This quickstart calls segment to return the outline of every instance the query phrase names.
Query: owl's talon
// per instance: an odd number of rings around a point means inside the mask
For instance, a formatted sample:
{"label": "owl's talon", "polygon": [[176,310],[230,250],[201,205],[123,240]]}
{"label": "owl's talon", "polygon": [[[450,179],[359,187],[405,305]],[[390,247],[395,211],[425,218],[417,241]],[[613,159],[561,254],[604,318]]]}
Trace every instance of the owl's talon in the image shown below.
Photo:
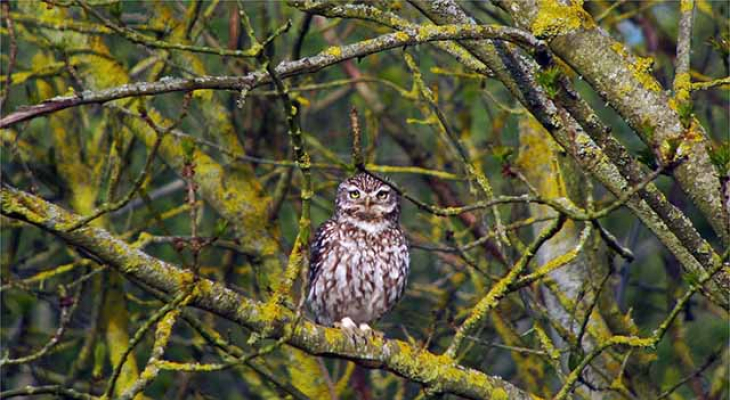
{"label": "owl's talon", "polygon": [[353,320],[348,317],[344,317],[340,322],[336,323],[335,322],[335,326],[338,326],[346,330],[356,330],[359,328],[358,327]]}
{"label": "owl's talon", "polygon": [[335,322],[334,326],[343,330],[343,332],[354,347],[361,347],[367,345],[368,340],[379,334],[374,331],[366,324],[362,322],[359,326],[347,316],[339,322]]}
{"label": "owl's talon", "polygon": [[359,330],[371,340],[375,339],[376,338],[383,339],[385,335],[381,332],[371,328],[368,324],[362,323],[359,326]]}

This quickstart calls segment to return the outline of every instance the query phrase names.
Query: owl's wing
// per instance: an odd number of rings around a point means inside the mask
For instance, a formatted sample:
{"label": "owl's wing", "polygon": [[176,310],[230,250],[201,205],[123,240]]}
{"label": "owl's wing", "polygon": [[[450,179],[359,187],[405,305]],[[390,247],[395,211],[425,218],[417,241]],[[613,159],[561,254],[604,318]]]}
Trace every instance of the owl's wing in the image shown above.
{"label": "owl's wing", "polygon": [[310,259],[308,280],[310,287],[315,277],[319,273],[322,265],[326,249],[331,246],[331,241],[335,239],[332,234],[336,227],[336,223],[332,220],[328,220],[319,226],[311,243],[310,248]]}

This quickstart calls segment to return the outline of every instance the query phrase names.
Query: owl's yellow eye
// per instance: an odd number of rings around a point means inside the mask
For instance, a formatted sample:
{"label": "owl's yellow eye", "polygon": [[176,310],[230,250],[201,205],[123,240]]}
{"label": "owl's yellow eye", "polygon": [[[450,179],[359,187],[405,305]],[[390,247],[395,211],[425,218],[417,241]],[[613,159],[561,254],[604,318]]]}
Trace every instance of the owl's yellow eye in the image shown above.
{"label": "owl's yellow eye", "polygon": [[383,200],[387,199],[389,195],[389,192],[387,191],[382,191],[378,192],[377,195],[376,195],[378,199]]}
{"label": "owl's yellow eye", "polygon": [[360,196],[360,192],[357,190],[352,190],[348,192],[350,193],[349,194],[350,198],[355,199],[359,198]]}

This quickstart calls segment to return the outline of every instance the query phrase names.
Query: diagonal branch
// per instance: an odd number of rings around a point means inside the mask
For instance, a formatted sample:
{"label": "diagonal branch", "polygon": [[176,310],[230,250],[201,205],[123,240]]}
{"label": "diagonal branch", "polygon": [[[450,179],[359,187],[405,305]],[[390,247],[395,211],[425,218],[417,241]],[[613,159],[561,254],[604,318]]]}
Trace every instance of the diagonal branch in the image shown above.
{"label": "diagonal branch", "polygon": [[[493,70],[495,74],[509,90],[536,118],[550,133],[553,137],[578,163],[583,169],[591,174],[613,194],[620,197],[630,182],[623,176],[622,171],[603,151],[585,131],[580,121],[559,103],[548,97],[545,91],[536,81],[537,66],[518,54],[503,43],[496,41],[464,41],[460,43]],[[668,229],[669,222],[660,217],[644,199],[631,198],[627,205],[657,237],[678,260],[689,273],[699,274],[712,268],[718,264],[718,257],[710,246],[696,249],[683,242],[682,233]],[[436,23],[453,24],[474,22],[472,18],[454,1],[429,2],[424,0],[409,0],[414,6]],[[711,281],[703,292],[715,302],[727,309],[730,305],[727,299],[727,294],[730,289],[730,275],[721,272]],[[710,263],[702,263],[694,253],[696,251],[706,255]],[[694,162],[692,157],[679,167]],[[593,51],[585,51],[589,55]],[[521,5],[515,5],[519,10]]]}
{"label": "diagonal branch", "polygon": [[[572,2],[545,2],[534,0],[499,0],[497,5],[511,15],[516,26],[530,30],[537,36],[549,40],[551,50],[580,74],[622,117],[654,152],[660,160],[665,161],[672,156],[666,152],[666,142],[679,142],[678,152],[689,157],[689,161],[671,172],[684,192],[701,211],[726,246],[730,241],[730,212],[723,203],[719,176],[711,162],[707,149],[708,135],[696,119],[691,116],[691,110],[683,109],[667,96],[651,72],[652,59],[635,56],[598,26],[580,4]],[[690,81],[688,73],[684,79],[686,83],[686,94],[689,98]],[[691,3],[683,0],[681,8],[687,10]]]}
{"label": "diagonal branch", "polygon": [[[423,384],[439,392],[451,393],[472,399],[494,398],[531,399],[539,398],[495,377],[489,376],[477,370],[461,367],[448,357],[439,356],[401,341],[375,338],[365,346],[358,346],[338,329],[324,327],[302,320],[294,331],[289,333],[296,316],[293,311],[276,304],[265,305],[242,296],[218,283],[201,278],[196,286],[197,294],[191,305],[211,312],[256,332],[266,332],[273,338],[289,337],[287,343],[310,354],[348,359],[360,362],[367,362],[368,366],[390,371],[415,382]],[[34,195],[9,187],[3,187],[0,191],[0,214],[35,225],[55,235],[116,269],[129,278],[140,281],[169,295],[181,291],[193,278],[192,273],[150,256],[114,237],[103,229],[86,226],[70,232],[63,231],[62,227],[74,222],[80,217]]]}
{"label": "diagonal branch", "polygon": [[[468,39],[474,40],[495,39],[511,41],[528,48],[543,47],[542,43],[529,34],[517,29],[499,26],[483,25],[455,25],[451,26],[422,26],[410,27],[398,32],[386,34],[349,45],[331,47],[316,55],[293,61],[281,62],[275,69],[276,76],[285,78],[301,74],[312,73],[331,65],[353,58],[359,58],[383,51],[426,42]],[[17,123],[65,109],[82,105],[103,103],[117,99],[174,92],[206,89],[247,91],[263,84],[271,82],[269,74],[263,71],[259,71],[239,76],[204,76],[191,79],[163,79],[157,82],[141,82],[98,91],[86,91],[69,96],[62,96],[49,99],[37,105],[23,108],[0,119],[0,128],[6,128]]]}

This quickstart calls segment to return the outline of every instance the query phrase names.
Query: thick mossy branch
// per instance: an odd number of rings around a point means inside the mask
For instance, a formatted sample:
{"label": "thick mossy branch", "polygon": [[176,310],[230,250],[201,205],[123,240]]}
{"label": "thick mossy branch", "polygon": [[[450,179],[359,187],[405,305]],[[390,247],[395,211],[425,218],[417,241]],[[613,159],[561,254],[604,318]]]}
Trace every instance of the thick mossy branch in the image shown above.
{"label": "thick mossy branch", "polygon": [[[288,333],[297,317],[293,311],[278,305],[265,305],[242,296],[218,283],[205,279],[199,279],[196,286],[196,295],[190,304],[237,323],[255,332],[266,332],[273,338],[289,337],[287,343],[310,354],[330,356],[358,361],[367,361],[368,365],[391,371],[410,380],[423,384],[438,392],[451,393],[473,399],[497,398],[524,399],[534,399],[538,397],[523,391],[499,378],[489,376],[476,370],[461,367],[448,357],[436,355],[401,341],[375,338],[363,347],[355,346],[349,338],[337,329],[322,327],[305,320],[299,321],[294,332]],[[116,269],[126,276],[170,295],[181,292],[194,279],[191,272],[182,270],[130,246],[101,229],[87,226],[68,232],[60,229],[80,218],[38,197],[16,189],[5,187],[0,190],[0,213],[4,216],[33,224],[84,250],[88,254]]]}
{"label": "thick mossy branch", "polygon": [[[730,241],[729,212],[723,204],[719,176],[713,168],[706,150],[707,136],[703,127],[696,122],[688,130],[683,123],[679,104],[667,96],[651,73],[652,60],[635,56],[596,25],[588,14],[577,4],[564,5],[556,0],[500,0],[497,5],[510,14],[516,25],[524,29],[531,29],[535,34],[550,38],[550,48],[584,78],[623,118],[646,143],[660,156],[662,144],[669,140],[680,140],[680,153],[687,156],[690,160],[673,171],[673,175],[682,189],[699,208],[726,246]],[[680,85],[686,85],[682,93],[688,96],[690,86],[688,74],[680,77]],[[550,19],[553,14],[566,16],[569,20],[578,23],[570,23],[565,19]],[[555,29],[541,30],[536,29],[548,23],[553,24]],[[688,62],[689,53],[680,55]],[[689,39],[685,45],[689,51]]]}
{"label": "thick mossy branch", "polygon": [[[462,45],[494,71],[497,78],[505,85],[512,95],[522,103],[549,132],[558,143],[576,160],[583,170],[589,173],[615,195],[620,197],[632,182],[625,177],[617,166],[592,139],[576,119],[558,103],[548,98],[545,92],[536,83],[537,65],[521,56],[503,44],[496,41],[463,41]],[[714,267],[718,258],[711,247],[690,248],[690,244],[682,242],[681,233],[672,231],[665,220],[643,200],[633,197],[626,204],[659,239],[680,262],[688,273],[699,274]],[[412,4],[434,22],[442,24],[461,24],[474,23],[473,19],[454,1],[429,2],[424,0],[409,0]],[[730,307],[727,295],[730,290],[730,275],[724,272],[717,275],[704,291],[713,301],[727,309]],[[698,251],[707,254],[712,263],[703,263],[697,259],[693,253]],[[523,9],[525,3],[515,2],[512,13]],[[680,166],[693,163],[693,157]],[[591,50],[587,54],[591,54],[595,51]]]}
{"label": "thick mossy branch", "polygon": [[[348,4],[337,2],[328,2],[316,0],[295,0],[290,3],[303,11],[333,18],[352,18],[366,20],[387,26],[395,30],[401,30],[416,27],[417,25],[393,13],[381,10],[368,4]],[[472,71],[485,75],[492,75],[492,72],[478,59],[471,55],[468,51],[457,44],[452,42],[435,42],[434,45],[452,56]]]}

